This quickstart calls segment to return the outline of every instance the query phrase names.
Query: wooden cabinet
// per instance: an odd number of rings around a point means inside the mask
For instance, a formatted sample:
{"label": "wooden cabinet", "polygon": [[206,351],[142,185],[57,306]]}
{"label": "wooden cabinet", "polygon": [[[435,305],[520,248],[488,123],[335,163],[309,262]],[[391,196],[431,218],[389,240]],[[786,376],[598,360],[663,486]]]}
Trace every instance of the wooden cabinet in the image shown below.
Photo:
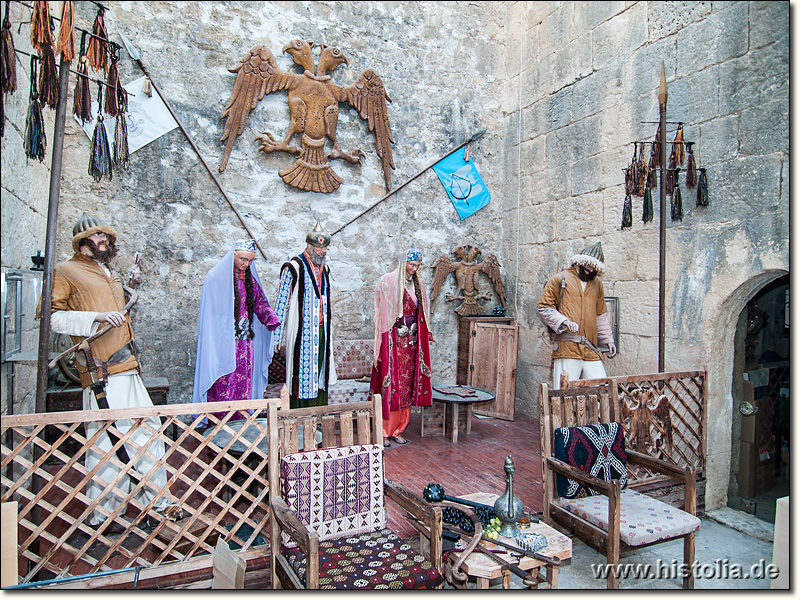
{"label": "wooden cabinet", "polygon": [[457,383],[485,389],[494,393],[496,397],[494,401],[474,406],[474,413],[510,420],[514,420],[518,346],[518,328],[512,319],[507,317],[477,317],[459,317],[458,334]]}

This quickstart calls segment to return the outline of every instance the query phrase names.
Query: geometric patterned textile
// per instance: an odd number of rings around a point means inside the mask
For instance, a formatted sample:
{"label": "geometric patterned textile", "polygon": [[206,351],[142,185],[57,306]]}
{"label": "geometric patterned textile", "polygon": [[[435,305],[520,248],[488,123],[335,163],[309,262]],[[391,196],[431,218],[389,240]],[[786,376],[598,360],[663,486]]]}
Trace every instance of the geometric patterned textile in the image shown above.
{"label": "geometric patterned textile", "polygon": [[[700,529],[701,523],[699,518],[675,507],[630,489],[621,492],[620,509],[620,540],[629,546],[640,546],[664,539],[677,537]],[[560,498],[561,507],[608,532],[608,498],[602,494],[588,497],[572,499]]]}
{"label": "geometric patterned textile", "polygon": [[[624,436],[622,428],[619,423],[602,423],[593,425],[556,429],[554,436],[554,450],[555,458],[607,482],[618,478],[623,489],[627,484],[627,474]],[[560,497],[573,498],[595,495],[596,492],[581,485],[577,482],[561,475],[557,475],[557,490]]]}
{"label": "geometric patterned textile", "polygon": [[[378,445],[363,445],[331,448],[287,455],[281,459],[281,492],[283,498],[304,524],[319,535],[320,541],[344,535],[352,535],[383,528],[386,524],[384,497],[383,447]],[[284,544],[291,545],[289,538],[284,537]]]}
{"label": "geometric patterned textile", "polygon": [[[320,542],[319,567],[319,588],[324,589],[434,589],[445,580],[432,563],[416,552],[387,528],[377,531]],[[305,577],[306,563],[305,556],[298,547],[290,548],[283,547],[282,552],[302,582]]]}
{"label": "geometric patterned textile", "polygon": [[373,359],[373,339],[355,339],[353,340],[341,340],[334,342],[333,347],[334,363],[336,367],[337,376],[341,379],[356,379],[364,377],[369,377],[371,374]]}

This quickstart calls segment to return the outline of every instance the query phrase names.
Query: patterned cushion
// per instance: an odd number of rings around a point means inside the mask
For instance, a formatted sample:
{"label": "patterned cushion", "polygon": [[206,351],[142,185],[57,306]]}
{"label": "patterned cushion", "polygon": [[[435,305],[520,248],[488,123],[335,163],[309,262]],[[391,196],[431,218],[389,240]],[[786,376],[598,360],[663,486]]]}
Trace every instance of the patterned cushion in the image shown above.
{"label": "patterned cushion", "polygon": [[375,530],[385,526],[383,470],[383,448],[377,444],[324,449],[284,456],[281,460],[281,474],[282,496],[289,506],[309,529],[316,531],[321,540]]}
{"label": "patterned cushion", "polygon": [[337,375],[341,379],[357,379],[363,377],[369,377],[371,374],[373,359],[373,341],[370,339],[358,339],[354,340],[341,340],[334,343],[333,349],[334,359]]}
{"label": "patterned cushion", "polygon": [[328,404],[333,405],[347,403],[365,402],[370,400],[370,386],[369,382],[347,379],[339,379],[337,382],[330,386],[328,392]]}
{"label": "patterned cushion", "polygon": [[[356,536],[346,536],[320,543],[319,567],[320,571],[319,584],[321,589],[432,589],[442,584],[444,579],[438,570],[431,563],[387,529],[377,531]],[[305,581],[306,559],[298,547],[290,548],[283,547],[282,551],[301,580]]]}
{"label": "patterned cushion", "polygon": [[[622,428],[619,423],[602,423],[600,424],[556,429],[554,436],[554,453],[556,458],[593,476],[609,481],[619,478],[622,489],[627,485],[627,460],[625,452],[624,436]],[[562,475],[557,475],[557,489],[559,496],[566,498],[584,497],[598,493]]]}
{"label": "patterned cushion", "polygon": [[[680,509],[627,488],[621,493],[620,510],[620,540],[629,546],[640,546],[661,540],[674,538],[700,529],[700,519]],[[570,512],[590,522],[603,530],[608,531],[608,498],[602,494],[588,497],[571,499],[561,498],[560,505]]]}

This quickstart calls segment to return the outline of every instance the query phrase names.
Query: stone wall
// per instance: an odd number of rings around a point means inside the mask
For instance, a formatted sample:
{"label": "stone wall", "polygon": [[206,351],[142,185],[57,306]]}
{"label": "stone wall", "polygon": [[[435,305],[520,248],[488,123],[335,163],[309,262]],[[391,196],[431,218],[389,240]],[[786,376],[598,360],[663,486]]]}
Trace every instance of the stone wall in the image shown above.
{"label": "stone wall", "polygon": [[[658,84],[663,61],[668,85],[667,121],[684,122],[686,140],[692,141],[699,166],[707,169],[711,206],[697,207],[680,174],[685,216],[680,223],[667,219],[666,256],[666,371],[705,368],[709,374],[707,440],[709,485],[707,507],[724,502],[730,456],[734,333],[738,316],[750,296],[789,268],[788,134],[789,130],[788,75],[789,41],[788,2],[604,2],[516,3],[510,17],[509,53],[521,56],[509,69],[504,139],[509,150],[505,180],[520,182],[516,207],[509,198],[518,191],[508,189],[509,210],[504,212],[505,254],[510,288],[516,291],[515,310],[521,327],[517,409],[537,414],[537,382],[550,380],[550,345],[535,309],[544,282],[578,250],[601,240],[609,270],[604,278],[606,295],[619,297],[620,340],[618,357],[606,361],[608,374],[650,373],[658,370],[659,194],[655,194],[655,221],[643,225],[641,200],[634,198],[633,227],[621,231],[625,167],[630,163],[634,141],[653,141],[659,115]],[[673,139],[676,125],[670,125],[668,139]]]}
{"label": "stone wall", "polygon": [[[285,71],[296,68],[281,48],[295,37],[338,46],[351,62],[331,74],[335,82],[346,86],[368,67],[381,76],[393,102],[388,110],[395,141],[393,183],[396,188],[477,131],[488,130],[469,150],[492,195],[492,204],[462,222],[430,170],[336,235],[328,255],[333,279],[335,336],[342,339],[372,336],[373,285],[409,244],[422,248],[426,266],[464,241],[496,254],[502,265],[510,313],[520,324],[517,411],[537,415],[537,383],[551,378],[549,344],[535,309],[544,282],[578,250],[600,239],[607,259],[606,293],[620,299],[620,355],[607,363],[609,374],[645,373],[657,370],[658,322],[658,200],[655,222],[643,225],[636,202],[632,229],[620,231],[624,174],[635,141],[653,139],[658,115],[657,87],[663,61],[669,88],[667,120],[683,122],[700,166],[708,169],[711,205],[700,209],[683,186],[685,218],[679,223],[667,222],[666,370],[709,369],[708,472],[717,478],[707,491],[706,506],[723,503],[730,456],[732,343],[739,312],[755,291],[789,269],[788,80],[789,36],[787,2],[307,2],[109,2],[106,21],[112,40],[120,30],[135,44],[154,80],[214,173],[223,153],[221,114],[232,92],[236,76],[228,71],[254,46],[267,45]],[[56,260],[69,258],[71,226],[84,210],[107,219],[120,231],[119,272],[127,273],[134,252],[142,253],[140,300],[134,316],[147,374],[170,379],[170,402],[189,402],[193,382],[197,313],[203,276],[245,231],[179,128],[132,154],[130,169],[98,184],[87,173],[89,138],[68,118]],[[290,120],[285,91],[267,95],[253,112],[219,181],[266,253],[256,264],[270,300],[275,296],[280,263],[303,249],[303,238],[318,218],[332,232],[374,204],[385,192],[380,164],[366,125],[352,109],[341,106],[338,133],[342,148],[361,147],[366,155],[361,165],[333,164],[345,183],[333,194],[304,193],[284,185],[277,173],[295,160],[284,153],[262,154],[254,137],[266,130],[281,139]],[[42,165],[27,163],[20,151],[28,84],[5,104],[11,125],[2,141],[3,268],[28,267],[30,254],[44,246],[49,157]],[[455,377],[456,317],[441,297],[435,305],[434,380],[451,381]],[[120,71],[124,84],[142,75],[123,50]],[[94,18],[94,5],[78,1],[78,24],[89,29]],[[451,279],[441,294],[456,289]]]}

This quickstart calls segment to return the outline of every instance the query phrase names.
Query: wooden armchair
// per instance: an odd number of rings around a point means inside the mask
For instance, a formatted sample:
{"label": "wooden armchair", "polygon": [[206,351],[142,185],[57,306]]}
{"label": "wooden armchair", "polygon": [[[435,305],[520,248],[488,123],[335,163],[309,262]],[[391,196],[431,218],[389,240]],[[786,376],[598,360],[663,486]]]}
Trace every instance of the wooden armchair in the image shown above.
{"label": "wooden armchair", "polygon": [[[551,390],[542,382],[540,389],[540,433],[543,485],[543,516],[548,524],[556,523],[607,555],[608,571],[607,588],[619,588],[619,552],[680,538],[684,540],[683,586],[688,589],[694,587],[695,532],[700,528],[700,520],[695,516],[696,502],[695,469],[679,467],[646,454],[625,449],[619,437],[613,439],[618,448],[607,455],[622,469],[622,478],[594,476],[585,470],[609,474],[608,465],[581,469],[555,457],[565,445],[563,440],[571,440],[573,450],[579,436],[588,430],[565,429],[599,424],[612,424],[605,432],[619,432],[622,427],[613,427],[619,419],[615,386],[581,387]],[[684,483],[684,505],[682,510],[629,489],[623,489],[628,465],[644,467]],[[568,485],[561,479],[561,490],[585,487],[579,498],[559,497],[559,475],[573,481]]]}
{"label": "wooden armchair", "polygon": [[[382,412],[380,396],[374,396],[371,401],[313,408],[280,410],[271,402],[268,413],[269,433],[270,537],[273,588],[310,589],[410,588],[424,589],[442,586],[442,512],[403,486],[383,478]],[[420,534],[420,552],[416,552],[386,527],[385,497],[391,499],[407,512],[410,521]],[[302,439],[297,433],[301,425]]]}

